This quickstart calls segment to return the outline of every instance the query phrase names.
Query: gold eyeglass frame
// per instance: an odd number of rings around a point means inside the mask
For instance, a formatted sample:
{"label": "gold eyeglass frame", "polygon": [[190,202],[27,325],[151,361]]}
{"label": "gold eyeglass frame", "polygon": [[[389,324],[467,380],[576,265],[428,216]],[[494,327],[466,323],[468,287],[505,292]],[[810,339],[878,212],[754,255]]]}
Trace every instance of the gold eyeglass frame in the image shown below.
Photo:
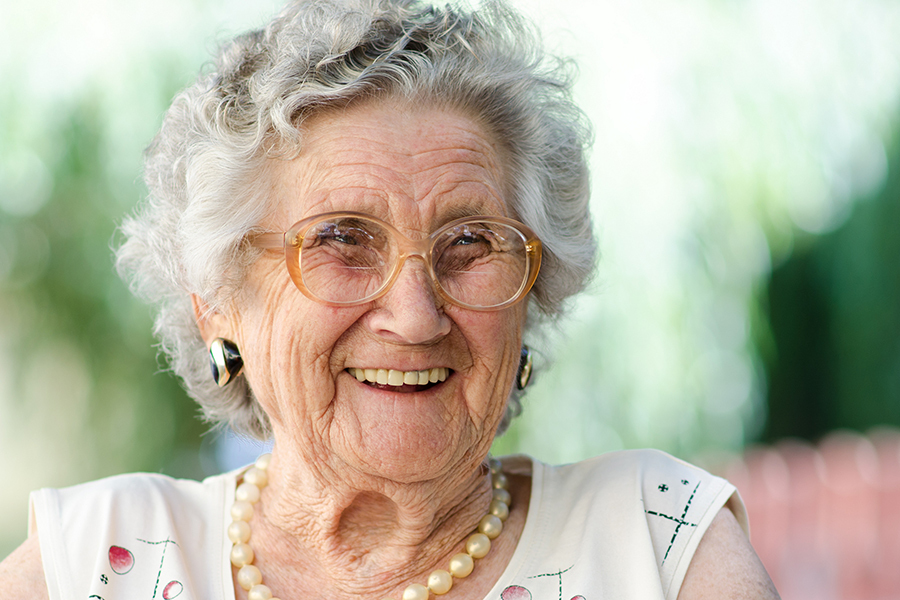
{"label": "gold eyeglass frame", "polygon": [[[361,305],[375,300],[387,293],[399,275],[406,260],[411,257],[419,257],[426,267],[435,290],[448,303],[470,310],[484,312],[501,310],[510,307],[523,299],[534,285],[541,265],[542,243],[532,230],[518,221],[504,217],[480,215],[458,218],[443,225],[427,237],[420,240],[412,240],[387,222],[364,213],[349,211],[334,211],[311,216],[296,223],[283,233],[260,233],[249,237],[251,246],[262,249],[283,249],[287,268],[293,283],[304,295],[317,302],[336,307],[345,307]],[[400,252],[390,273],[380,287],[370,295],[359,300],[347,302],[336,302],[317,297],[304,284],[301,269],[301,247],[304,235],[309,228],[318,222],[338,218],[359,218],[373,222],[382,227],[396,239]],[[433,260],[434,247],[438,237],[448,230],[468,222],[479,223],[492,223],[511,227],[522,235],[526,252],[526,274],[518,291],[512,298],[500,304],[489,306],[475,306],[453,299],[440,284],[434,271]]]}

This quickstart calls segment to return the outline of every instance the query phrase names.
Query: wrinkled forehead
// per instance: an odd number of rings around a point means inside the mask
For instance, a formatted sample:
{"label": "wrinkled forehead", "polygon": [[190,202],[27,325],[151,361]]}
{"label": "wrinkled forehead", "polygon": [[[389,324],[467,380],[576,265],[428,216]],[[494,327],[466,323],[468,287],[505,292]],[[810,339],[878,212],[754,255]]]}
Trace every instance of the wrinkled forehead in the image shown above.
{"label": "wrinkled forehead", "polygon": [[510,216],[507,170],[501,148],[485,126],[461,111],[441,107],[398,104],[379,99],[317,114],[303,123],[302,149],[292,160],[271,160],[269,166],[269,194],[274,210],[272,226],[282,229],[303,218],[330,211],[353,211],[366,213],[384,220],[405,232],[428,232],[455,218],[478,215]]}

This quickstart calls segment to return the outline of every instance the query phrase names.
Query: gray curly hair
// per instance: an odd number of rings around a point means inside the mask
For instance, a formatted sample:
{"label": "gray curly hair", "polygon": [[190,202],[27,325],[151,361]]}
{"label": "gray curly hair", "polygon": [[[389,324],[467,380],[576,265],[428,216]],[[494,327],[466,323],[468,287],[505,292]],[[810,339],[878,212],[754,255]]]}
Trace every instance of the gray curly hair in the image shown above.
{"label": "gray curly hair", "polygon": [[[319,111],[367,98],[395,98],[459,108],[477,116],[504,144],[511,174],[511,212],[536,232],[544,244],[544,261],[529,304],[526,337],[536,325],[560,316],[566,298],[583,289],[593,269],[595,249],[588,207],[589,181],[585,155],[591,129],[571,98],[572,68],[569,62],[546,55],[535,32],[522,18],[498,0],[473,11],[425,5],[416,0],[298,0],[291,3],[264,28],[241,35],[221,48],[213,71],[176,96],[145,156],[146,199],[122,225],[124,240],[117,252],[117,268],[136,294],[156,306],[155,332],[170,364],[209,421],[264,440],[270,433],[269,422],[243,377],[221,389],[210,378],[207,350],[196,325],[190,294],[196,294],[215,310],[240,289],[244,275],[261,251],[250,247],[246,239],[273,208],[259,183],[267,160],[296,156],[302,149],[302,122]],[[518,394],[513,392],[500,431],[522,410]]]}

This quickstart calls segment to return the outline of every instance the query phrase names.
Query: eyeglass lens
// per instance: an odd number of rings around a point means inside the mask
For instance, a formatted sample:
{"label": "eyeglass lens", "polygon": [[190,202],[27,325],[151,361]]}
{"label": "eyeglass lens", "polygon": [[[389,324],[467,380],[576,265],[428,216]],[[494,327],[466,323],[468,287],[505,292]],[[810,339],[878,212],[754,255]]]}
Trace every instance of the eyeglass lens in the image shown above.
{"label": "eyeglass lens", "polygon": [[[391,276],[402,251],[393,234],[377,222],[358,217],[339,217],[316,222],[303,232],[299,258],[303,283],[311,294],[327,302],[350,303],[365,299],[377,293]],[[528,275],[529,261],[525,235],[507,224],[475,220],[461,223],[440,231],[433,240],[432,266],[437,282],[449,297],[458,302],[477,307],[491,307],[505,303],[519,295]]]}

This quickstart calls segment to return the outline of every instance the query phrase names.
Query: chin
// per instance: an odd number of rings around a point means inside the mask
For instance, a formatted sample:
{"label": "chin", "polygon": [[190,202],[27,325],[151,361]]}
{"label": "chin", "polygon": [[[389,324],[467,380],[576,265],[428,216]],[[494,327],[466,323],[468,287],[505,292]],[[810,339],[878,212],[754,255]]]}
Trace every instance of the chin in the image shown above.
{"label": "chin", "polygon": [[458,458],[460,444],[458,435],[448,435],[448,431],[411,423],[405,426],[397,424],[375,430],[361,431],[358,437],[346,451],[358,468],[371,474],[401,483],[410,483],[438,478],[450,468]]}
{"label": "chin", "polygon": [[408,483],[438,478],[463,461],[472,450],[491,443],[483,438],[488,430],[492,438],[496,424],[489,430],[478,426],[452,376],[443,384],[418,393],[403,393],[367,386],[354,380],[339,382],[331,427],[331,439],[343,446],[339,451],[348,463],[370,474],[399,482]]}

